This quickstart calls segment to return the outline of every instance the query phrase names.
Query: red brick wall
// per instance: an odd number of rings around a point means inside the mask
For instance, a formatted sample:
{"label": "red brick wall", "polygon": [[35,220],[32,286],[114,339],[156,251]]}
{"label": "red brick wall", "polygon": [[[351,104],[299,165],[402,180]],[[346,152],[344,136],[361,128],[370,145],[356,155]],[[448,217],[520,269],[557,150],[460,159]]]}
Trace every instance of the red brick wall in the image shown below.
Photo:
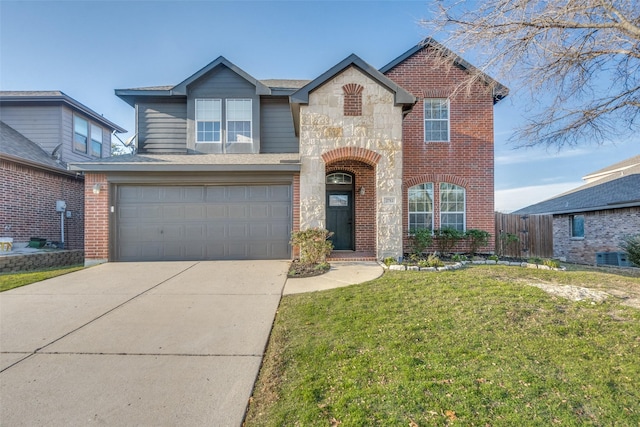
{"label": "red brick wall", "polygon": [[5,160],[0,160],[0,180],[1,184],[0,199],[0,236],[14,238],[14,243],[28,242],[31,237],[45,238],[50,241],[61,242],[61,214],[55,210],[57,200],[64,200],[72,216],[64,219],[66,249],[82,249],[84,242],[84,198],[83,189],[84,185],[82,176],[75,177],[46,171],[41,169],[29,167]]}
{"label": "red brick wall", "polygon": [[[85,185],[84,189],[85,199],[85,262],[93,260],[107,260],[109,257],[109,187],[105,174],[95,174],[87,173],[85,179]],[[93,188],[95,184],[100,184],[100,190],[98,195],[94,193]]]}
{"label": "red brick wall", "polygon": [[[405,117],[403,125],[403,205],[405,211],[403,221],[404,230],[408,229],[407,192],[409,187],[421,182],[434,182],[435,218],[434,228],[439,228],[439,182],[450,182],[466,188],[466,227],[485,230],[494,234],[494,152],[493,129],[493,100],[491,92],[480,83],[468,94],[464,91],[454,96],[450,96],[453,87],[465,77],[466,73],[457,67],[447,70],[434,66],[423,49],[387,72],[387,76],[417,97],[418,101],[411,112]],[[424,142],[423,98],[450,97],[450,142]],[[493,251],[493,238],[491,244],[482,251]],[[405,240],[405,251],[410,247]]]}
{"label": "red brick wall", "polygon": [[350,83],[343,86],[344,98],[344,103],[343,107],[345,116],[362,116],[362,93],[365,88],[355,83]]}
{"label": "red brick wall", "polygon": [[[300,177],[299,173],[293,176],[292,205],[292,216],[293,214],[292,223],[292,231],[295,232],[300,231]],[[295,258],[299,257],[299,247],[292,247],[292,257]]]}
{"label": "red brick wall", "polygon": [[[355,250],[359,251],[376,252],[376,196],[375,173],[374,167],[359,161],[351,160],[340,160],[332,163],[326,166],[326,174],[337,172],[346,172],[354,175],[355,222]],[[361,195],[358,190],[364,186],[365,194]]]}

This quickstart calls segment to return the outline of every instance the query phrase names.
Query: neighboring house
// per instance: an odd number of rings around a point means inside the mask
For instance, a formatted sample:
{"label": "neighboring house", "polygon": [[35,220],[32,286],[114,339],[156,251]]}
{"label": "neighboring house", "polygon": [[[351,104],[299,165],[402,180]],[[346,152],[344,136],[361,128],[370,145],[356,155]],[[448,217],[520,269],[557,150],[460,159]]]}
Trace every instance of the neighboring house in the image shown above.
{"label": "neighboring house", "polygon": [[72,98],[59,91],[0,91],[0,178],[2,185],[0,215],[0,237],[12,237],[14,244],[27,243],[34,237],[60,243],[63,241],[61,212],[56,211],[58,200],[65,202],[64,215],[64,246],[68,249],[82,249],[84,245],[84,180],[81,173],[67,170],[67,163],[109,157],[112,131],[125,132],[121,128]]}
{"label": "neighboring house", "polygon": [[548,200],[517,210],[513,214],[544,214],[553,215],[553,236],[554,256],[574,263],[627,265],[620,246],[623,236],[640,234],[640,154],[595,172],[583,177],[586,184]]}
{"label": "neighboring house", "polygon": [[408,230],[418,228],[494,229],[493,105],[508,93],[508,89],[486,76],[472,87],[469,94],[453,92],[472,66],[452,55],[454,66],[447,70],[435,66],[427,52],[444,48],[429,38],[378,70],[353,54],[312,80],[258,80],[221,56],[177,85],[116,90],[116,95],[136,109],[137,154],[74,164],[72,169],[86,172],[86,239],[96,244],[86,250],[87,264],[108,261],[291,258],[290,231],[323,226],[333,232],[334,248],[359,259],[398,258],[410,249]]}

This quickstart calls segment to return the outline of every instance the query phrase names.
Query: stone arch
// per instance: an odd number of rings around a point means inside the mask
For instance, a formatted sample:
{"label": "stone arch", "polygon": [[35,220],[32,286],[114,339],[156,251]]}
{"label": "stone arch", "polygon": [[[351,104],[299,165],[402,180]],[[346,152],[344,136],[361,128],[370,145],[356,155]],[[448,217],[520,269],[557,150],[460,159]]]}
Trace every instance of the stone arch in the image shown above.
{"label": "stone arch", "polygon": [[373,151],[360,147],[341,147],[322,154],[322,158],[326,165],[328,165],[334,162],[342,160],[356,160],[375,167],[379,162],[381,158],[381,155]]}

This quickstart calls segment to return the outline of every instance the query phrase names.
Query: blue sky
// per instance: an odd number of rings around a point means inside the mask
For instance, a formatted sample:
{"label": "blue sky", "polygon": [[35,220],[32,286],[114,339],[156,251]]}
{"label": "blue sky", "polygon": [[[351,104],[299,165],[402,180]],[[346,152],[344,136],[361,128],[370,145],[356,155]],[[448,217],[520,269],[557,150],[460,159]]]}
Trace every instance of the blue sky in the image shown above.
{"label": "blue sky", "polygon": [[[130,131],[134,129],[134,110],[114,95],[114,89],[176,84],[221,55],[258,79],[278,78],[313,79],[353,52],[378,69],[429,35],[419,24],[419,20],[428,18],[429,1],[61,1],[0,1],[0,90],[60,90]],[[516,149],[506,143],[516,126],[523,121],[527,99],[511,86],[511,95],[495,106],[495,170],[496,210],[507,212],[543,200],[580,185],[583,175],[640,153],[640,137],[626,141],[613,141],[605,146],[586,145],[573,150]]]}

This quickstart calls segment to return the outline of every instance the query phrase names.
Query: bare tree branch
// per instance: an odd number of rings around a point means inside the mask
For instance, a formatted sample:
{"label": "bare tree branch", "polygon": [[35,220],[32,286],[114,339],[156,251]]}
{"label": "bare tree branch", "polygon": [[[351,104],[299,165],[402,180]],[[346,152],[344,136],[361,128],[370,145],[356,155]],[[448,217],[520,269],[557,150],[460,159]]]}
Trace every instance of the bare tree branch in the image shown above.
{"label": "bare tree branch", "polygon": [[[497,82],[487,81],[486,73],[515,89],[528,89],[530,97],[530,121],[513,136],[512,140],[517,146],[545,145],[561,147],[592,142],[602,143],[608,140],[629,136],[640,130],[640,10],[636,0],[485,0],[481,2],[466,2],[462,0],[434,0],[435,7],[430,18],[421,22],[433,35],[446,34],[443,44],[461,56],[469,55],[476,67],[468,67],[469,77],[458,85],[458,90],[469,90],[480,81],[494,89]],[[433,57],[445,68],[451,64],[452,52],[433,49]]]}

